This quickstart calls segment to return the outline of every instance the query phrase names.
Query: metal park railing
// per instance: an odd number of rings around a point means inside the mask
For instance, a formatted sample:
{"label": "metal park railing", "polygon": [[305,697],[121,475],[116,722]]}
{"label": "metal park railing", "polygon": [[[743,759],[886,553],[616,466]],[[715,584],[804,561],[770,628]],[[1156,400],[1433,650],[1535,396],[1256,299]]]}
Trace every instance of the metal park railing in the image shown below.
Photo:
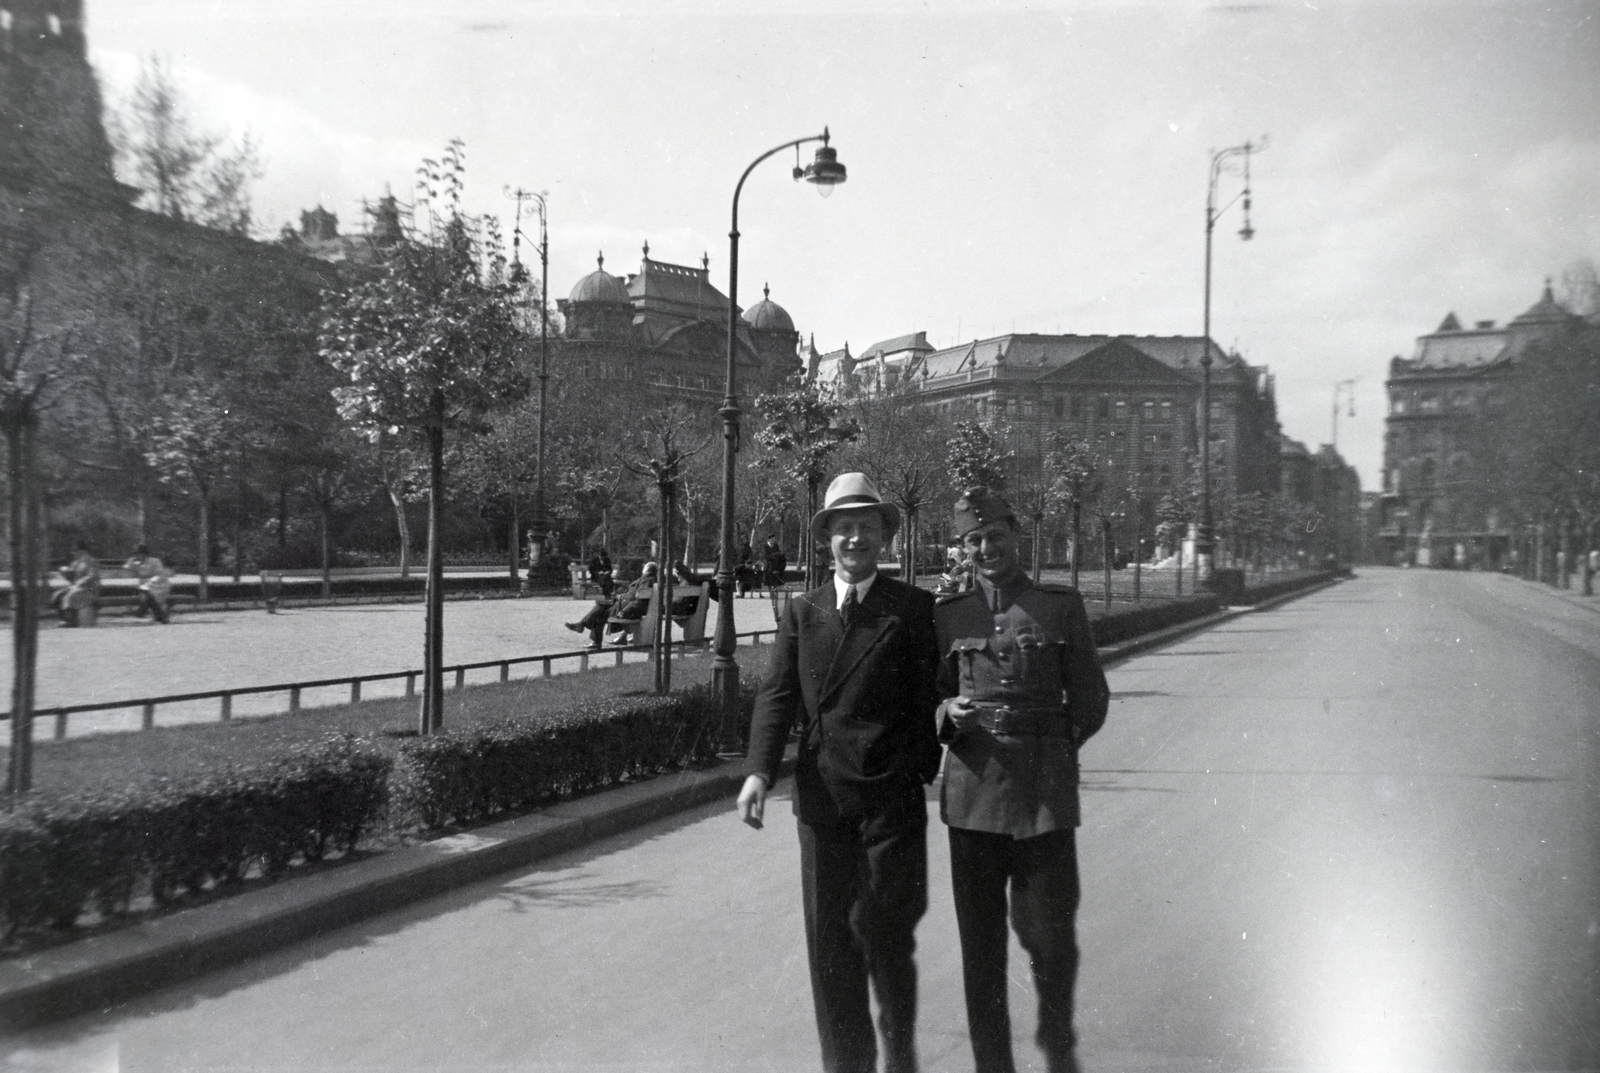
{"label": "metal park railing", "polygon": [[[340,676],[322,679],[79,704],[35,709],[34,719],[54,719],[54,740],[65,739],[71,714],[140,709],[142,730],[154,729],[158,707],[213,699],[219,703],[219,720],[232,720],[234,697],[278,693],[287,694],[287,712],[300,711],[303,691],[348,686],[350,703],[361,702],[363,684],[405,679],[405,697],[415,697],[417,680],[425,673],[418,669],[373,674]],[[599,662],[606,656],[614,657],[614,666],[622,667],[626,653],[649,653],[653,647],[647,643],[597,650],[586,649],[450,665],[442,668],[447,676],[453,676],[455,689],[465,688],[467,672],[498,667],[500,682],[510,681],[511,667],[536,663],[541,665],[541,678],[552,677],[554,661],[577,659],[579,674],[590,669],[592,661]],[[673,641],[673,647],[679,654],[710,648],[710,639],[699,641]],[[736,633],[736,642],[747,638],[752,646],[760,645],[764,636],[775,635],[776,629]],[[0,713],[0,720],[10,720],[12,712]]]}

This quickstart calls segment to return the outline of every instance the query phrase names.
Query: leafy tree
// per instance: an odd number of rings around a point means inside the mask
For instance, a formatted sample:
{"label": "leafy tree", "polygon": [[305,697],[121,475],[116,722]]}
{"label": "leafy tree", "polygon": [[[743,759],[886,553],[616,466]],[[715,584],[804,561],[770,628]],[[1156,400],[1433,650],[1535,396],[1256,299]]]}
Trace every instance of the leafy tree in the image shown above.
{"label": "leafy tree", "polygon": [[262,174],[258,150],[252,135],[247,132],[238,144],[227,146],[220,135],[196,129],[185,107],[181,91],[169,66],[158,56],[146,58],[124,114],[114,116],[110,126],[120,154],[129,165],[131,179],[145,190],[147,206],[157,213],[236,234],[249,235],[252,223],[250,184]]}
{"label": "leafy tree", "polygon": [[[827,477],[829,458],[845,444],[857,440],[859,429],[832,388],[797,372],[779,392],[758,396],[754,404],[762,423],[754,437],[760,444],[787,457],[788,475],[806,489],[806,519],[817,513],[820,487]],[[818,584],[817,556],[808,535],[806,539],[806,585],[808,589]]]}
{"label": "leafy tree", "polygon": [[1072,552],[1071,584],[1075,589],[1079,584],[1082,554],[1082,514],[1084,506],[1092,506],[1100,493],[1100,475],[1092,445],[1085,439],[1072,437],[1066,430],[1057,429],[1049,438],[1046,458],[1049,471],[1053,476],[1058,501],[1071,509]]}
{"label": "leafy tree", "polygon": [[920,403],[914,392],[901,383],[881,392],[859,395],[850,409],[860,435],[849,452],[850,464],[869,475],[884,496],[903,512],[905,520],[901,543],[901,577],[914,583],[920,539],[920,519],[923,506],[945,488],[946,452],[950,438],[949,423]]}
{"label": "leafy tree", "polygon": [[[627,471],[650,481],[657,488],[659,509],[657,529],[659,551],[656,596],[659,612],[655,626],[655,633],[651,638],[655,693],[663,695],[670,691],[671,628],[672,622],[670,611],[674,578],[672,565],[676,558],[673,537],[674,503],[686,464],[710,444],[712,437],[707,435],[691,447],[685,442],[691,439],[690,429],[700,423],[687,407],[677,404],[662,407],[644,417],[636,431],[625,437],[619,452],[621,463]],[[725,593],[718,598],[726,601],[732,595]]]}
{"label": "leafy tree", "polygon": [[161,479],[195,501],[197,513],[197,545],[198,599],[207,600],[211,536],[211,508],[218,486],[232,474],[237,459],[236,446],[245,435],[241,420],[217,386],[192,377],[174,393],[154,419],[148,462],[160,475]]}
{"label": "leafy tree", "polygon": [[392,247],[375,277],[329,299],[319,339],[321,355],[349,381],[335,391],[341,415],[373,443],[386,433],[407,438],[426,450],[429,475],[429,531],[424,694],[420,718],[422,733],[433,733],[442,726],[443,570],[440,515],[444,494],[444,458],[447,435],[480,428],[485,415],[496,402],[525,394],[528,385],[514,355],[522,334],[515,320],[516,285],[508,279],[505,255],[492,222],[470,220],[459,211],[465,171],[462,143],[452,140],[439,161],[426,160],[420,173],[428,191],[444,199],[427,201],[428,227]]}
{"label": "leafy tree", "polygon": [[1003,447],[1004,433],[978,421],[961,421],[954,424],[946,453],[946,466],[952,482],[958,491],[971,487],[984,486],[996,492],[1007,491],[1007,477],[1014,455]]}
{"label": "leafy tree", "polygon": [[1183,458],[1182,472],[1177,483],[1169,487],[1156,503],[1156,516],[1161,537],[1176,552],[1176,595],[1183,595],[1183,552],[1189,526],[1198,520],[1200,497],[1200,476],[1197,459],[1192,452],[1185,450]]}

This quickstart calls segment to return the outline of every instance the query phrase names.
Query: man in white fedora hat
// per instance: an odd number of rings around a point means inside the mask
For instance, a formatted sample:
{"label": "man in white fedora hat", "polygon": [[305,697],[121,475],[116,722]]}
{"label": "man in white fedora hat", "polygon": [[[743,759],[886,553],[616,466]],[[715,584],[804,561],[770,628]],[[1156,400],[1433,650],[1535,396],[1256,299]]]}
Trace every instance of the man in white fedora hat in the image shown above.
{"label": "man in white fedora hat", "polygon": [[[876,573],[879,554],[899,526],[899,515],[863,473],[846,473],[833,480],[811,525],[814,538],[829,544],[835,568],[829,581],[793,600],[782,616],[767,678],[759,693],[752,722],[748,774],[737,803],[745,822],[758,827],[794,721],[802,721],[793,797],[801,849],[803,904],[811,980],[824,1069],[829,1073],[873,1073],[881,1033],[886,1073],[909,1073],[918,1067],[914,1037],[917,991],[913,932],[927,906],[926,809],[924,788],[937,774],[941,754],[934,723],[936,658],[932,594]],[[874,1033],[868,983],[879,1007],[878,1033]]]}

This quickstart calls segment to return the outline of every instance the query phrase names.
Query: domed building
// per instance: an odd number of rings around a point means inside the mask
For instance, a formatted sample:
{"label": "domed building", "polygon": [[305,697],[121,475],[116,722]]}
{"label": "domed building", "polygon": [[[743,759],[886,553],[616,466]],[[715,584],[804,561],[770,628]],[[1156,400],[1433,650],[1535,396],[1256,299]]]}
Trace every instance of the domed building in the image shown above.
{"label": "domed building", "polygon": [[[711,281],[707,256],[698,268],[651,259],[647,242],[637,272],[622,278],[606,272],[602,253],[596,270],[578,280],[567,299],[556,302],[565,322],[561,340],[563,364],[578,376],[639,382],[681,398],[720,399],[725,387],[728,299]],[[740,395],[770,391],[801,365],[797,355],[798,336],[790,316],[764,289],[764,299],[743,313],[735,338]]]}

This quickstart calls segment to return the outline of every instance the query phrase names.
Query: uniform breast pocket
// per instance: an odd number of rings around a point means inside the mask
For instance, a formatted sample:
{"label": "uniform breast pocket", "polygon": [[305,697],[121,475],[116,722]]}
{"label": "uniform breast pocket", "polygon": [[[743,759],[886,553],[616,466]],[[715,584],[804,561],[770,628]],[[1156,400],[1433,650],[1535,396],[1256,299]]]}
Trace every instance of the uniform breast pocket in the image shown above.
{"label": "uniform breast pocket", "polygon": [[985,670],[993,661],[993,655],[988,638],[956,638],[951,642],[950,651],[956,658],[959,671],[959,690],[964,695],[971,696],[978,692],[981,683],[975,680],[975,664],[979,677],[986,678]]}
{"label": "uniform breast pocket", "polygon": [[1064,637],[1042,628],[1029,628],[1018,631],[1015,639],[1019,671],[1024,680],[1032,682],[1058,680],[1063,667],[1066,643]]}

